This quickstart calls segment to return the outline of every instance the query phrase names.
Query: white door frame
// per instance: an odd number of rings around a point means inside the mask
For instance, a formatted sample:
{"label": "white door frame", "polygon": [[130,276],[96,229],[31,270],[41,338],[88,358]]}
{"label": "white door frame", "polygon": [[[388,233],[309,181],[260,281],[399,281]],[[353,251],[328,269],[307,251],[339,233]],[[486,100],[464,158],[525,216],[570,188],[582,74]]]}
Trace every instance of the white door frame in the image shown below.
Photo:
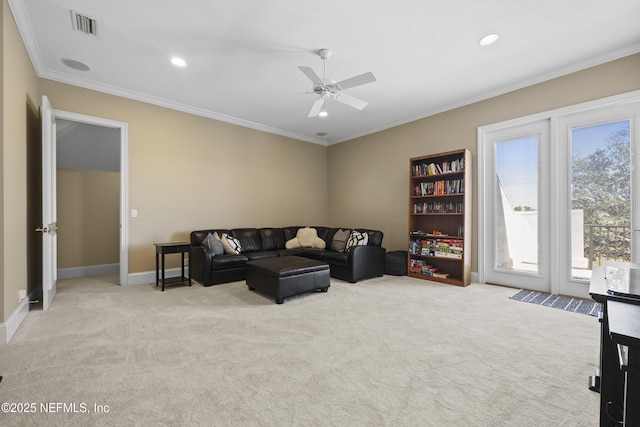
{"label": "white door frame", "polygon": [[120,285],[124,286],[128,284],[128,240],[129,242],[128,190],[128,123],[92,116],[54,109],[52,115],[56,118],[105,127],[120,129],[120,229],[119,252],[119,273]]}
{"label": "white door frame", "polygon": [[[478,166],[477,170],[478,190],[478,244],[478,283],[485,283],[485,264],[487,255],[482,249],[486,244],[486,239],[492,238],[481,225],[485,223],[486,215],[491,215],[489,208],[492,201],[487,199],[491,193],[486,190],[487,180],[485,176],[489,160],[485,156],[486,144],[491,143],[485,135],[489,132],[504,128],[523,125],[529,123],[542,120],[550,120],[552,138],[557,138],[558,126],[558,120],[563,117],[578,113],[640,101],[640,90],[622,94],[535,114],[502,122],[479,127],[477,133],[478,148],[477,146]],[[551,293],[558,293],[560,289],[560,284],[563,277],[558,262],[559,253],[554,250],[551,254]],[[556,156],[552,156],[556,161],[551,165],[550,176],[553,185],[557,187],[559,178],[565,165],[557,161],[559,152]],[[568,197],[565,191],[559,191],[555,188],[550,202],[552,211],[557,210],[561,202],[560,197]],[[556,216],[552,216],[550,232],[559,237],[564,226]],[[576,296],[588,297],[588,286],[579,291],[575,288]],[[558,150],[556,139],[551,142],[553,150]],[[634,206],[635,210],[640,206]],[[637,135],[640,131],[636,129]],[[635,242],[637,247],[639,242]]]}

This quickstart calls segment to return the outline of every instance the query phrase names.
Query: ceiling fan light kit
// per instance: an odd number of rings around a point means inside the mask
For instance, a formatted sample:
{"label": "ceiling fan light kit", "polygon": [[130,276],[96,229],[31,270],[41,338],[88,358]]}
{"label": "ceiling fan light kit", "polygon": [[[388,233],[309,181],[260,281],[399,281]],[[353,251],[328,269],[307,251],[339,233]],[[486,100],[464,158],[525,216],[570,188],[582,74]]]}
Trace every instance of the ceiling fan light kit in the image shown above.
{"label": "ceiling fan light kit", "polygon": [[298,67],[314,85],[310,92],[319,96],[314,102],[307,117],[314,117],[318,116],[325,117],[328,115],[325,105],[327,99],[331,98],[351,107],[360,110],[366,107],[367,102],[347,94],[342,91],[346,89],[377,81],[375,77],[371,72],[364,73],[338,82],[326,77],[326,61],[331,55],[330,49],[319,49],[318,54],[324,63],[324,70],[322,79],[311,67],[303,66]]}

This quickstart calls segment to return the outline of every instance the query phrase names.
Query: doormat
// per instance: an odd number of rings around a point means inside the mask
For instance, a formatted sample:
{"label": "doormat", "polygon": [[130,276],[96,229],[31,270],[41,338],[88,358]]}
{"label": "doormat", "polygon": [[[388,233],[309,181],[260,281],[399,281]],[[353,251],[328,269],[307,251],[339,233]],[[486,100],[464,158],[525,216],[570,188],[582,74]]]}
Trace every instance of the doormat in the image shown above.
{"label": "doormat", "polygon": [[589,301],[571,297],[554,295],[547,293],[538,292],[529,290],[521,290],[516,294],[509,298],[511,299],[546,306],[572,312],[591,315],[597,317],[600,310],[600,304],[594,301]]}

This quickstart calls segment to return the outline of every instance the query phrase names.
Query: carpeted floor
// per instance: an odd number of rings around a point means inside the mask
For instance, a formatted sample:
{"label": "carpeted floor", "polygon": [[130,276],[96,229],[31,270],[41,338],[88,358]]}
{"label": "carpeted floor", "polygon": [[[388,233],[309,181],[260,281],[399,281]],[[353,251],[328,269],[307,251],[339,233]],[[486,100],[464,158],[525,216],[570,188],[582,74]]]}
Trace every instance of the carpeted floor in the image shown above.
{"label": "carpeted floor", "polygon": [[387,276],[352,284],[332,279],[330,291],[291,298],[280,306],[239,282],[213,286],[171,287],[162,293],[152,285],[120,287],[102,278],[69,279],[58,283],[58,293],[49,311],[32,311],[9,344],[0,348],[0,400],[14,404],[36,404],[32,413],[0,413],[0,425],[7,426],[187,426],[597,426],[599,395],[588,390],[588,379],[598,363],[599,325],[595,318],[508,299],[515,289],[476,284],[463,288],[403,277]]}
{"label": "carpeted floor", "polygon": [[519,292],[509,298],[519,301],[526,302],[559,309],[576,313],[586,314],[597,317],[600,310],[600,304],[594,301],[588,301],[581,299],[575,298],[528,290],[520,290]]}

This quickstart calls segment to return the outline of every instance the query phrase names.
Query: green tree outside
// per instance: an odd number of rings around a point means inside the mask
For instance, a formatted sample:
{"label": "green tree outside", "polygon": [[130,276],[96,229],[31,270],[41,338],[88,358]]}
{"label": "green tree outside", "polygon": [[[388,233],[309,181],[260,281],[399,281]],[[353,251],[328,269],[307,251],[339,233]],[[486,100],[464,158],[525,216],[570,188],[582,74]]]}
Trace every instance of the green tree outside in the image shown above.
{"label": "green tree outside", "polygon": [[[585,257],[592,251],[594,261],[613,258],[630,261],[631,182],[629,130],[624,129],[611,134],[606,140],[604,146],[583,157],[573,156],[572,183],[572,209],[583,209],[585,228],[584,226]],[[610,226],[608,227],[589,227],[591,226]]]}

